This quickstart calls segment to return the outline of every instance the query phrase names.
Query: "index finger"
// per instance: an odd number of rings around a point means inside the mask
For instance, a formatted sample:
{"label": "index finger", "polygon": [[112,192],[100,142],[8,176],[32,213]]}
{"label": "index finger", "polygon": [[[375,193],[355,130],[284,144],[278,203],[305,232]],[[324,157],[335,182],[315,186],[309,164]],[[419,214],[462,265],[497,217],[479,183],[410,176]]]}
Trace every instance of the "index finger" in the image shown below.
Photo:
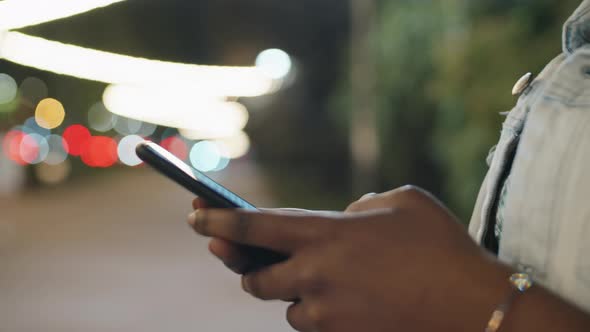
{"label": "index finger", "polygon": [[193,209],[196,210],[206,208],[208,207],[206,201],[199,197],[196,197],[192,202]]}
{"label": "index finger", "polygon": [[291,254],[299,248],[314,241],[327,232],[330,225],[330,218],[313,215],[308,215],[258,211],[229,210],[209,209],[203,209],[193,212],[189,217],[189,222],[198,233],[206,236],[219,238],[236,243],[268,249],[284,254]]}

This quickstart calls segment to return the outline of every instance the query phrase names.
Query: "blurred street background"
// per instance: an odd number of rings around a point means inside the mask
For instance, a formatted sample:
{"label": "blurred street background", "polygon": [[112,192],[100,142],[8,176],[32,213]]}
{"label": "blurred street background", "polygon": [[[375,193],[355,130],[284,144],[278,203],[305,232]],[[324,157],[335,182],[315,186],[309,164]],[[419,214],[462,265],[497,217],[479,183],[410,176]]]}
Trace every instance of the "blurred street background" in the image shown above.
{"label": "blurred street background", "polygon": [[133,152],[134,144],[147,137],[258,206],[341,210],[364,193],[385,191],[411,182],[438,195],[463,221],[468,219],[487,166],[484,159],[498,138],[504,112],[513,107],[512,85],[526,72],[537,73],[561,51],[561,25],[581,1],[577,0],[441,0],[437,1],[319,0],[280,1],[272,0],[96,0],[81,2],[79,13],[66,1],[7,0],[0,2],[0,331],[289,331],[282,303],[261,303],[241,293],[238,279],[207,254],[206,240],[195,236],[185,223],[193,196],[141,164]]}

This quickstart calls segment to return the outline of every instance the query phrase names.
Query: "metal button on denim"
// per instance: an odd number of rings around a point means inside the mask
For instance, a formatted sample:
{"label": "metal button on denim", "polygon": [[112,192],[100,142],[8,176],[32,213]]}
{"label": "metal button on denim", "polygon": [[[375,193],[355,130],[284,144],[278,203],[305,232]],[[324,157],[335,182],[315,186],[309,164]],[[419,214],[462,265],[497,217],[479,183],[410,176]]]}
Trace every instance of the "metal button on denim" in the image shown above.
{"label": "metal button on denim", "polygon": [[512,90],[512,94],[515,96],[520,95],[531,85],[533,75],[529,72],[523,76],[517,81]]}

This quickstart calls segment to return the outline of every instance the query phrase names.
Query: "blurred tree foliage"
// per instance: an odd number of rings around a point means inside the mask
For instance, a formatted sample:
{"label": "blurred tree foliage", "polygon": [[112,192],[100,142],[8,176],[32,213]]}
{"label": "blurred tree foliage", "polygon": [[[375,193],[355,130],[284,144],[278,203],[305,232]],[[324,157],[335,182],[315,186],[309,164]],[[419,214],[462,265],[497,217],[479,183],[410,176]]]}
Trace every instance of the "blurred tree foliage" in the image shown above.
{"label": "blurred tree foliage", "polygon": [[379,75],[377,92],[381,147],[381,182],[385,189],[408,183],[418,184],[442,196],[463,220],[468,220],[480,185],[487,169],[485,158],[489,150],[498,140],[502,119],[498,112],[509,111],[517,100],[511,95],[512,86],[519,77],[529,71],[537,74],[555,56],[561,52],[561,25],[579,4],[581,0],[422,0],[398,0],[394,1],[380,1],[377,22],[372,33],[375,58]]}

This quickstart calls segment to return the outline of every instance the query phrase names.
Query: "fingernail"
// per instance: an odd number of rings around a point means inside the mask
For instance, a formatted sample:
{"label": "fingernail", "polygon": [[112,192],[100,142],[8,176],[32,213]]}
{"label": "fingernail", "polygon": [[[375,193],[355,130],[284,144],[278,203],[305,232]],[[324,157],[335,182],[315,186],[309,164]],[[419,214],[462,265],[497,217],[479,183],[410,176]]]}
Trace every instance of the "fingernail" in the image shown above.
{"label": "fingernail", "polygon": [[189,214],[188,218],[188,222],[191,226],[195,226],[197,222],[197,218],[198,210],[196,210]]}
{"label": "fingernail", "polygon": [[247,280],[247,277],[243,276],[242,279],[242,286],[243,290],[247,292],[247,293],[251,293],[251,290]]}

